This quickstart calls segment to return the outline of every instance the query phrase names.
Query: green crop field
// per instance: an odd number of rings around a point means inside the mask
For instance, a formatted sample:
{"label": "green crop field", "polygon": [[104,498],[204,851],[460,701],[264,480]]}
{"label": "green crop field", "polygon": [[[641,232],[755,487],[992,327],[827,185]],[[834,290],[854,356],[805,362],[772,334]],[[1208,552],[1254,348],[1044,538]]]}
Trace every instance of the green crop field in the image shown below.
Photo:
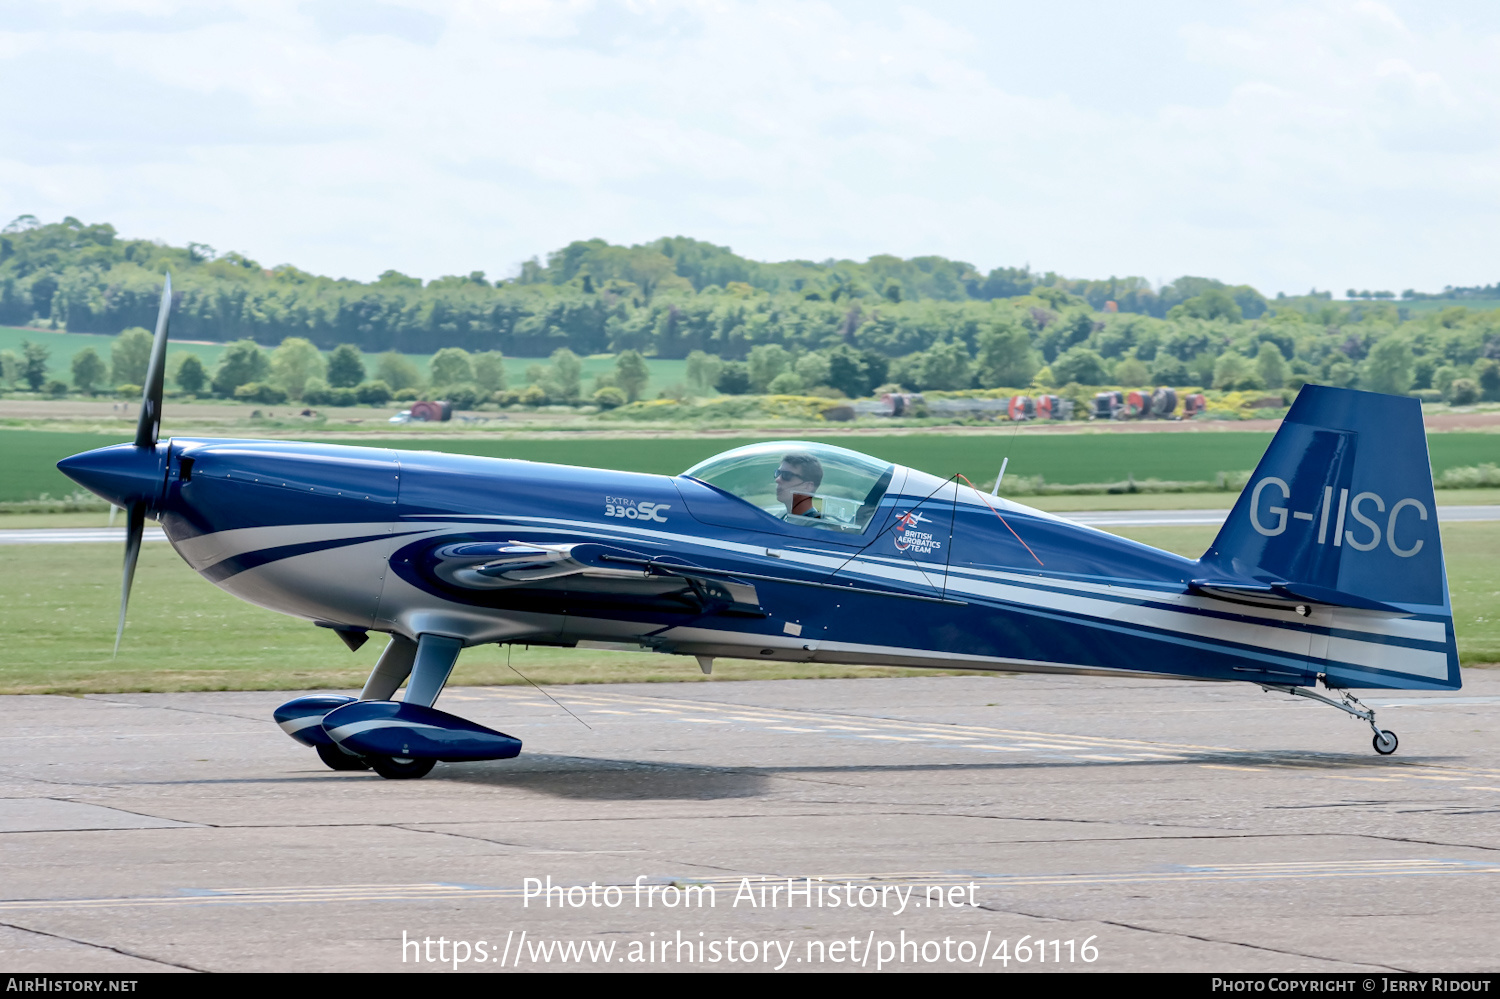
{"label": "green crop field", "polygon": [[[1267,433],[1227,431],[1192,433],[1019,433],[1015,435],[949,435],[925,434],[881,436],[816,435],[810,439],[846,446],[946,477],[960,471],[976,482],[992,480],[1004,455],[1011,457],[1007,475],[1044,476],[1049,483],[1116,482],[1132,474],[1138,479],[1211,480],[1218,471],[1252,470],[1271,438]],[[693,437],[606,439],[520,439],[476,434],[457,439],[412,437],[359,439],[358,444],[412,450],[434,450],[674,475],[720,451],[765,438]],[[73,453],[129,439],[126,435],[0,430],[0,503],[30,499],[46,493],[54,497],[67,495],[76,488],[54,468],[56,461]],[[1444,433],[1428,435],[1434,472],[1440,474],[1448,468],[1500,461],[1500,434]]]}
{"label": "green crop field", "polygon": [[[63,693],[150,690],[350,688],[362,684],[383,645],[379,635],[353,655],[327,630],[247,604],[221,591],[192,572],[166,544],[146,544],[132,596],[129,623],[118,659],[110,658],[119,597],[120,551],[116,545],[77,544],[0,546],[0,634],[5,635],[5,655],[0,658],[0,693]],[[1445,524],[1443,532],[1462,658],[1465,664],[1500,661],[1500,523]],[[657,654],[516,648],[511,664],[533,680],[551,683],[705,680],[691,659]],[[914,675],[914,671],[723,661],[710,680],[795,677]],[[506,651],[494,645],[465,651],[451,681],[458,685],[524,682],[506,666]],[[1214,528],[1122,528],[1121,534],[1196,558],[1213,537]]]}
{"label": "green crop field", "polygon": [[[0,350],[10,350],[19,354],[25,341],[42,344],[50,351],[47,361],[49,377],[60,379],[71,384],[71,359],[86,348],[92,348],[108,364],[111,346],[115,337],[107,335],[72,333],[10,327],[0,327]],[[191,353],[197,355],[212,371],[224,349],[222,344],[186,343],[173,340],[170,344],[170,353]]]}

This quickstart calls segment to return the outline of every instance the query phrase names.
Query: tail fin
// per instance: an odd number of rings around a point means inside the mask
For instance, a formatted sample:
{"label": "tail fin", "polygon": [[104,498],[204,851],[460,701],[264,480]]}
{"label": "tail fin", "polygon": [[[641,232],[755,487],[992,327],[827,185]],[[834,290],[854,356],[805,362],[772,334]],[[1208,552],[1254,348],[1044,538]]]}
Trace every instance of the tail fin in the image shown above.
{"label": "tail fin", "polygon": [[1200,561],[1204,578],[1193,581],[1195,591],[1222,599],[1299,606],[1316,633],[1312,655],[1325,660],[1329,686],[1457,688],[1461,682],[1429,460],[1419,400],[1308,384],[1301,391],[1211,548]]}

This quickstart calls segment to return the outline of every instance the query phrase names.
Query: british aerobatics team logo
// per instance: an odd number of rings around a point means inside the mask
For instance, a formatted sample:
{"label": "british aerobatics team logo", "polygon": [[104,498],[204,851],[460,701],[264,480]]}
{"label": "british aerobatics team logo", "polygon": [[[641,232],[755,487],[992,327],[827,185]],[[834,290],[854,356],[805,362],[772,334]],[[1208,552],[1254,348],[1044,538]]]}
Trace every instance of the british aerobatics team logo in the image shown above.
{"label": "british aerobatics team logo", "polygon": [[941,542],[934,540],[932,533],[915,530],[919,525],[931,522],[931,520],[914,511],[901,514],[898,518],[893,536],[895,547],[898,551],[905,552],[909,551],[924,554],[931,554],[942,547]]}

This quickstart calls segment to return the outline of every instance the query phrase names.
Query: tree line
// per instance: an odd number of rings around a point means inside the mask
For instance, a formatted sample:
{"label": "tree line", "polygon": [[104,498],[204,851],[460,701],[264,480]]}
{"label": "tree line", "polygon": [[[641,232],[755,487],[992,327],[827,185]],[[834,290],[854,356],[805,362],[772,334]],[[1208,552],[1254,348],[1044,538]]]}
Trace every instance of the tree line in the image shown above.
{"label": "tree line", "polygon": [[[1458,402],[1500,397],[1500,312],[1454,306],[1414,317],[1385,297],[1335,304],[1326,293],[1268,299],[1251,287],[1186,276],[1156,290],[1140,278],[1070,279],[1021,267],[980,272],[964,262],[932,257],[760,263],[682,236],[631,247],[582,240],[524,265],[516,278],[492,282],[481,272],[424,281],[391,271],[368,283],[315,276],[288,265],[268,269],[238,254],[119,238],[111,227],[68,219],[48,226],[24,216],[0,232],[0,322],[109,333],[153,321],[162,271],[170,269],[181,292],[174,310],[173,333],[188,339],[235,341],[213,373],[182,360],[174,383],[192,394],[287,393],[287,398],[370,399],[429,387],[471,386],[479,399],[537,389],[547,400],[586,401],[607,388],[632,399],[631,374],[617,371],[585,391],[568,373],[579,356],[606,353],[628,358],[689,358],[688,391],[866,394],[889,385],[915,390],[1165,384],[1242,390],[1290,388],[1307,381],[1395,392],[1423,391]],[[128,336],[120,334],[108,372],[74,369],[74,386],[135,384],[114,360]],[[39,374],[34,358],[0,357],[6,381],[30,385]],[[402,353],[435,353],[430,383],[401,369]],[[551,357],[549,363],[505,376],[504,357]],[[355,353],[369,369],[351,383],[334,358]],[[438,376],[438,357],[467,357],[468,372]]]}

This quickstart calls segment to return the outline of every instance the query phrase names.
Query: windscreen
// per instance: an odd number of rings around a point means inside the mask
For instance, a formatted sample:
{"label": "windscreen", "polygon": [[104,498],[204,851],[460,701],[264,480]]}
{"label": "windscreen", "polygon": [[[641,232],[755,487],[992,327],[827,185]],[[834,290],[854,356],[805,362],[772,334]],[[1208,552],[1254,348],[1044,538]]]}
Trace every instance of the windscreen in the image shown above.
{"label": "windscreen", "polygon": [[756,444],[728,451],[693,466],[683,474],[707,483],[789,523],[846,533],[864,532],[891,481],[894,465],[857,452],[813,442],[780,441]]}

